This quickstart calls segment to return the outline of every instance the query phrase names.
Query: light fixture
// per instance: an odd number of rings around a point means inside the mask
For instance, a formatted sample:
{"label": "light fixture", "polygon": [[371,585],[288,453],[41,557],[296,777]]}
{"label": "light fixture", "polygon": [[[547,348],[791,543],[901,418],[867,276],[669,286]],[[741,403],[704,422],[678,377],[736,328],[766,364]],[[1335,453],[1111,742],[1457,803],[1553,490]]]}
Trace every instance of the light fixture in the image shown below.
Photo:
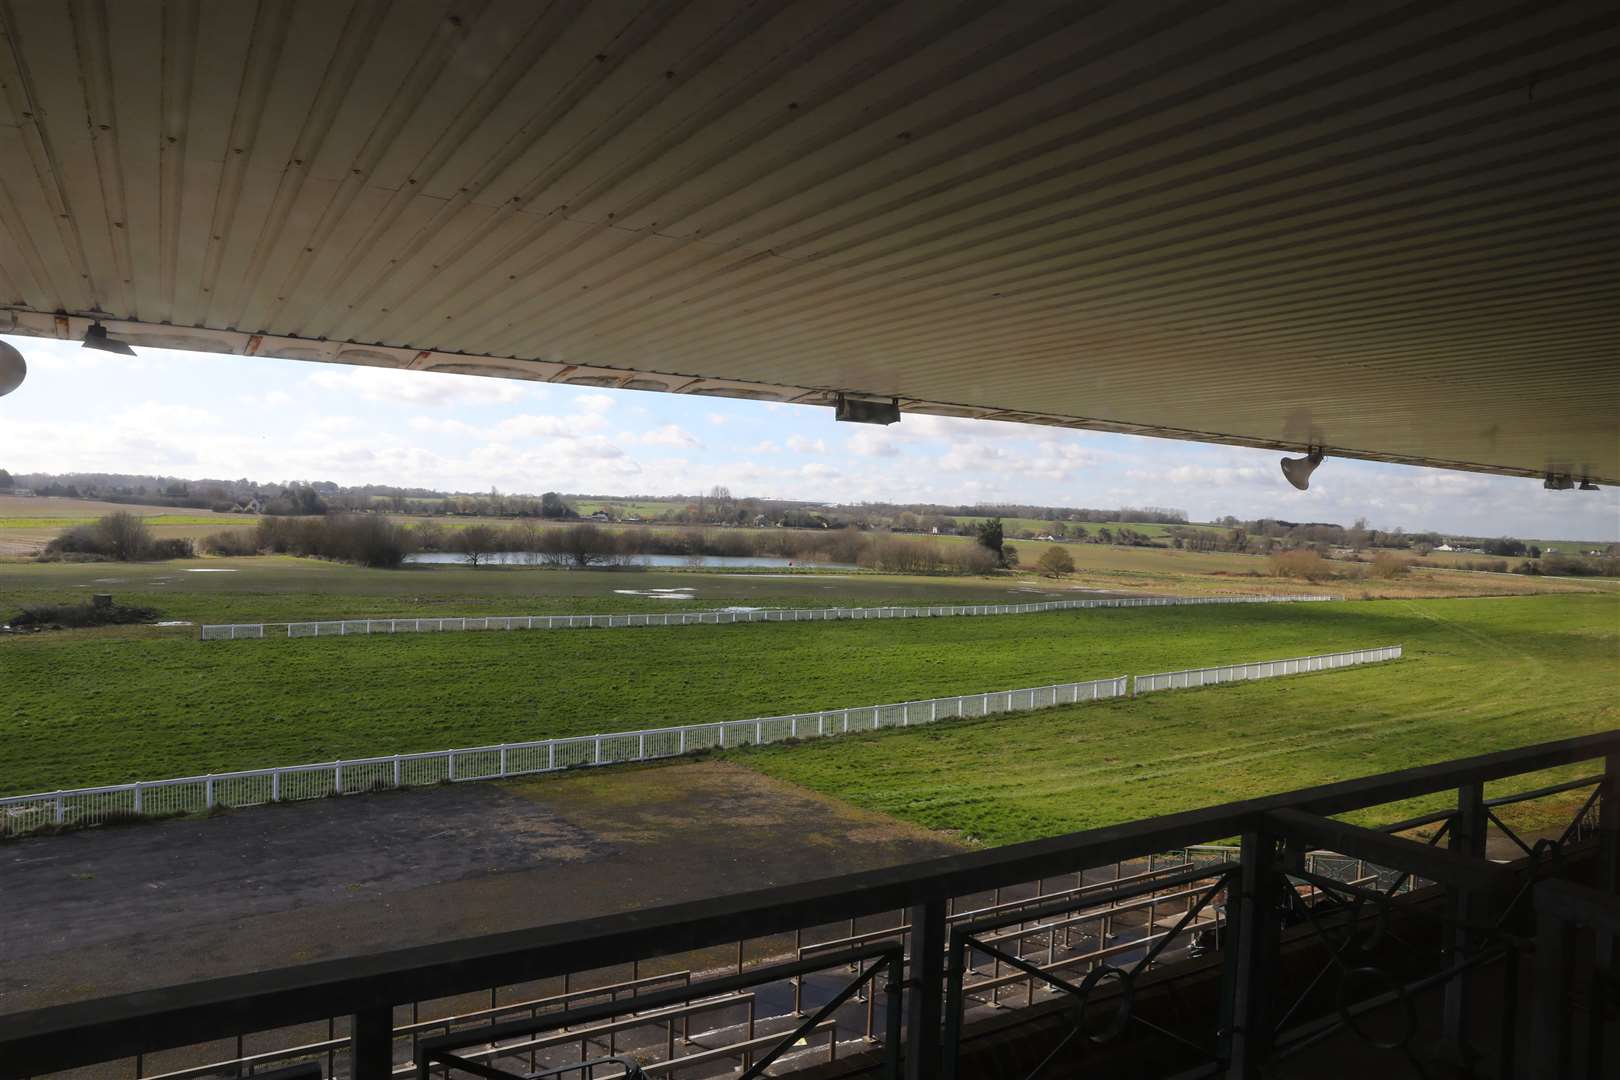
{"label": "light fixture", "polygon": [[14,347],[8,343],[0,341],[0,396],[4,396],[19,387],[26,377],[27,368],[22,354]]}
{"label": "light fixture", "polygon": [[1579,491],[1600,491],[1599,486],[1594,484],[1588,479],[1583,478],[1578,487]]}
{"label": "light fixture", "polygon": [[851,422],[884,425],[896,423],[901,419],[897,397],[886,402],[849,397],[839,392],[836,398],[835,420],[843,422]]}
{"label": "light fixture", "polygon": [[1543,484],[1544,489],[1557,491],[1570,490],[1574,488],[1574,481],[1569,475],[1565,474],[1548,473]]}
{"label": "light fixture", "polygon": [[1283,458],[1280,463],[1284,476],[1296,489],[1307,490],[1309,486],[1309,477],[1322,462],[1325,455],[1322,447],[1310,447],[1306,458]]}
{"label": "light fixture", "polygon": [[109,337],[107,330],[101,323],[95,322],[89,327],[83,340],[83,347],[94,350],[132,357],[137,355],[128,344]]}

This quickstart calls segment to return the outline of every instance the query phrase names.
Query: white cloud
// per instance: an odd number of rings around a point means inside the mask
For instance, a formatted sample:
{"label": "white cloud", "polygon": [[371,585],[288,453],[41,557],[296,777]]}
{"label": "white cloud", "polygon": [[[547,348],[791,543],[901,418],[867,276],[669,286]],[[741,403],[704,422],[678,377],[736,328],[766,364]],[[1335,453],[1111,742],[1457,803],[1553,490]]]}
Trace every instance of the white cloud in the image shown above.
{"label": "white cloud", "polygon": [[784,440],[786,447],[791,451],[802,454],[825,454],[827,450],[824,440],[818,438],[813,440],[795,434],[788,437]]}
{"label": "white cloud", "polygon": [[850,437],[847,444],[850,451],[863,456],[891,458],[900,456],[899,440],[890,435],[891,428],[864,428]]}
{"label": "white cloud", "polygon": [[583,395],[576,400],[578,407],[587,412],[599,414],[614,408],[615,400],[609,394],[594,393]]}
{"label": "white cloud", "polygon": [[687,431],[675,424],[668,424],[644,433],[639,437],[642,444],[691,448],[702,447],[701,441]]}
{"label": "white cloud", "polygon": [[508,417],[497,422],[486,434],[503,439],[520,438],[562,437],[567,438],[579,437],[607,428],[607,422],[598,412],[584,415],[566,416],[535,414],[521,414]]}
{"label": "white cloud", "polygon": [[729,422],[729,418],[719,413],[711,412],[706,414],[706,419],[708,423],[714,426],[724,426]]}
{"label": "white cloud", "polygon": [[525,395],[525,384],[505,379],[476,376],[380,368],[343,366],[315,372],[306,379],[309,385],[330,393],[358,397],[369,401],[433,406],[508,404],[521,400]]}
{"label": "white cloud", "polygon": [[781,452],[781,447],[769,439],[763,440],[751,447],[747,448],[746,453],[751,455],[764,454],[777,454]]}

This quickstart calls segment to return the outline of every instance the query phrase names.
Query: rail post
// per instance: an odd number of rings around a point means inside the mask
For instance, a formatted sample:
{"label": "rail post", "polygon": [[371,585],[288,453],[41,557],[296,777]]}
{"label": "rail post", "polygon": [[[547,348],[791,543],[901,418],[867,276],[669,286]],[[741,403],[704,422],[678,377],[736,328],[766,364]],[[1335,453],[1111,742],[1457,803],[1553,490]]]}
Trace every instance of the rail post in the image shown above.
{"label": "rail post", "polygon": [[[1598,888],[1609,895],[1620,894],[1620,753],[1611,753],[1605,757],[1604,777],[1600,789],[1598,813],[1599,817],[1599,853],[1600,863],[1596,880]],[[1597,945],[1600,961],[1613,965],[1617,940],[1607,929],[1599,929],[1597,933]]]}
{"label": "rail post", "polygon": [[1239,895],[1233,905],[1229,886],[1227,918],[1228,935],[1221,1000],[1220,1033],[1226,1050],[1230,1080],[1257,1080],[1265,1074],[1272,1048],[1273,1026],[1272,1004],[1281,931],[1278,883],[1280,862],[1276,837],[1262,831],[1252,831],[1242,834]]}
{"label": "rail post", "polygon": [[909,908],[910,942],[910,976],[905,985],[905,1048],[903,1077],[907,1080],[935,1080],[941,1073],[942,1056],[941,1051],[945,955],[947,944],[945,903],[941,900],[932,900]]}
{"label": "rail post", "polygon": [[393,1069],[393,1017],[391,1008],[380,1007],[353,1014],[351,1018],[351,1080],[391,1080]]}
{"label": "rail post", "polygon": [[[1478,1055],[1469,1042],[1474,984],[1471,970],[1462,970],[1445,983],[1443,1007],[1444,1044],[1458,1064],[1466,1066]],[[1448,845],[1451,851],[1481,860],[1485,858],[1488,820],[1486,811],[1483,782],[1477,781],[1459,786],[1457,793],[1457,811],[1449,830]],[[1448,904],[1453,924],[1447,948],[1453,966],[1459,965],[1469,958],[1475,943],[1470,924],[1483,920],[1483,898],[1463,889],[1448,889]]]}

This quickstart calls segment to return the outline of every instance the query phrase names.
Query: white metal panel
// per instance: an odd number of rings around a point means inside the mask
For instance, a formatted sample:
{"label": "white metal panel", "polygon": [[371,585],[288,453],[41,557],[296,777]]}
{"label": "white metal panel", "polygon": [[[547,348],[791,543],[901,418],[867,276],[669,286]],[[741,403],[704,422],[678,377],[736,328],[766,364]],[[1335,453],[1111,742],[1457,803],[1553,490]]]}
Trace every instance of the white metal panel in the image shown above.
{"label": "white metal panel", "polygon": [[1620,11],[1600,0],[1529,4],[1074,3],[945,4],[915,0],[753,5],[731,0],[395,0],[130,0],[116,5],[15,0],[0,6],[0,328],[76,337],[96,312],[133,342],[824,404],[837,390],[896,395],[907,409],[1292,448],[1319,441],[1332,453],[1514,473],[1620,477],[1616,139]]}

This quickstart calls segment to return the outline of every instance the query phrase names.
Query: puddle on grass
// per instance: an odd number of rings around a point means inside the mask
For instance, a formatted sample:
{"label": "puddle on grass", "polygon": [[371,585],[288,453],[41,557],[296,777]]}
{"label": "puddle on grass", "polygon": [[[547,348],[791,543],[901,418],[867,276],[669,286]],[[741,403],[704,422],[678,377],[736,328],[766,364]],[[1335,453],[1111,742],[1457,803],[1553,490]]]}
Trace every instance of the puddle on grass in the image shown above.
{"label": "puddle on grass", "polygon": [[186,568],[184,572],[193,573],[232,573],[239,571],[235,568]]}
{"label": "puddle on grass", "polygon": [[160,621],[152,625],[159,627],[170,627],[191,626],[195,625],[193,621],[177,620],[170,620],[168,621]]}
{"label": "puddle on grass", "polygon": [[694,587],[689,586],[676,588],[661,588],[641,590],[631,589],[613,589],[614,594],[637,596],[646,598],[672,600],[683,600],[695,598]]}

